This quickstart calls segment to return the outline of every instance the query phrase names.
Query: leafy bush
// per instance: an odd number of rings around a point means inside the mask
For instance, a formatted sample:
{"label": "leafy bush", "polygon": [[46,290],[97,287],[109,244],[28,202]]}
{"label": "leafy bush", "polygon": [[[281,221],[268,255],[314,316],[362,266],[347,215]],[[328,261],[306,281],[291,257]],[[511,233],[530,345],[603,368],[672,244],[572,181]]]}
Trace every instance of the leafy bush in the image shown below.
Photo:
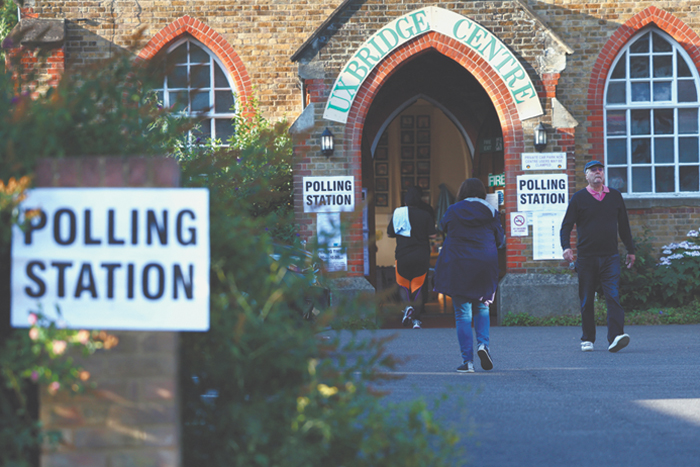
{"label": "leafy bush", "polygon": [[621,259],[621,270],[619,291],[621,303],[626,310],[630,310],[648,307],[657,300],[658,287],[657,278],[658,274],[656,265],[656,261],[652,254],[652,250],[650,233],[647,229],[642,237],[634,237],[636,249],[635,256],[635,263],[633,268],[628,269],[624,263],[625,259],[625,255],[620,255]]}

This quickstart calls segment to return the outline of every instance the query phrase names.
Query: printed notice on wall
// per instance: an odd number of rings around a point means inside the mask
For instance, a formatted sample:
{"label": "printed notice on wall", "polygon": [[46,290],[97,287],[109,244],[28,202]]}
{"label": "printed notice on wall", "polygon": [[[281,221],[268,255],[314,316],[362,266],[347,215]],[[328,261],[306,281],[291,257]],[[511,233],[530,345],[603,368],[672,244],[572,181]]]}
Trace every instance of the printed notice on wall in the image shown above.
{"label": "printed notice on wall", "polygon": [[511,227],[510,236],[527,236],[529,232],[528,231],[528,217],[527,213],[511,212],[510,215],[511,223]]}
{"label": "printed notice on wall", "polygon": [[560,243],[560,230],[565,211],[553,211],[551,212],[532,212],[533,222],[533,260],[563,260],[563,252]]}
{"label": "printed notice on wall", "polygon": [[303,177],[302,186],[302,200],[305,213],[332,212],[353,212],[355,207],[354,188],[354,176],[329,176],[327,177]]}
{"label": "printed notice on wall", "polygon": [[26,199],[20,206],[20,216],[29,223],[24,231],[15,226],[13,232],[11,322],[14,327],[27,327],[29,312],[39,312],[69,328],[136,330],[209,330],[209,194],[207,189],[125,188],[42,188],[29,191]]}
{"label": "printed notice on wall", "polygon": [[521,157],[522,165],[522,170],[565,170],[567,166],[566,163],[566,152],[550,152],[548,153],[522,153]]}
{"label": "printed notice on wall", "polygon": [[565,174],[538,174],[534,175],[518,175],[516,178],[516,189],[517,211],[522,212],[567,210],[568,202],[568,176]]}
{"label": "printed notice on wall", "polygon": [[328,272],[347,271],[347,254],[343,248],[339,247],[323,249],[318,251],[319,257],[325,263],[326,271]]}

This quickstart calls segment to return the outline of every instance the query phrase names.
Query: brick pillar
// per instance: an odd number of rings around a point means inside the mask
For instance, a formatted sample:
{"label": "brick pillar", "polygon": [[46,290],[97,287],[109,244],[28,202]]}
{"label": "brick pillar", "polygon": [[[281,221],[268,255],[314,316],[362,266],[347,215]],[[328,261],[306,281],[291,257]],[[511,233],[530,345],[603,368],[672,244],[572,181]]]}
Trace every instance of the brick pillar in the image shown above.
{"label": "brick pillar", "polygon": [[[150,332],[116,331],[111,333],[118,337],[120,343],[112,349],[100,351],[80,362],[91,374],[91,381],[97,382],[97,389],[78,396],[67,394],[49,395],[44,387],[40,393],[40,420],[46,429],[62,431],[64,442],[56,451],[43,450],[41,458],[41,467],[114,467],[118,466],[177,467],[181,466],[179,397],[178,386],[178,332]],[[148,158],[87,157],[62,159],[43,159],[37,165],[35,187],[179,187],[179,169],[175,160],[167,158]]]}

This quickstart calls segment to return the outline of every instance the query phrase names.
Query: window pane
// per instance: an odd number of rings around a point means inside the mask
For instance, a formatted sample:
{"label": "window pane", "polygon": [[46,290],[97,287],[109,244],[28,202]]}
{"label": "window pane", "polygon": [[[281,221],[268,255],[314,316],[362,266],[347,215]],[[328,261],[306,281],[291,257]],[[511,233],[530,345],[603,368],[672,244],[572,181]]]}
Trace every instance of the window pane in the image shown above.
{"label": "window pane", "polygon": [[675,192],[675,182],[674,167],[663,166],[665,167],[655,167],[655,182],[656,186],[655,192],[660,193]]}
{"label": "window pane", "polygon": [[654,138],[654,163],[674,163],[674,142],[673,138]]}
{"label": "window pane", "polygon": [[205,120],[198,121],[197,125],[192,130],[192,135],[195,139],[194,143],[202,143],[211,137],[211,119],[203,119]]}
{"label": "window pane", "polygon": [[697,92],[695,82],[692,80],[680,80],[677,82],[678,90],[678,102],[697,102]]}
{"label": "window pane", "polygon": [[607,111],[607,129],[608,135],[624,135],[627,133],[626,118],[626,111],[622,110],[623,111]]}
{"label": "window pane", "polygon": [[689,191],[697,191],[700,189],[699,182],[699,170],[698,166],[683,166],[679,168],[680,191],[684,192]]}
{"label": "window pane", "polygon": [[169,68],[175,64],[185,64],[187,61],[187,45],[188,44],[184,43],[179,46],[174,50],[168,54],[167,59],[167,67]]}
{"label": "window pane", "polygon": [[632,139],[632,164],[646,164],[651,162],[650,142],[650,138],[643,138],[639,139]]}
{"label": "window pane", "polygon": [[678,130],[679,134],[696,134],[698,131],[698,110],[696,107],[691,109],[678,109]]}
{"label": "window pane", "polygon": [[676,53],[677,69],[677,77],[691,77],[692,75],[690,70],[685,60],[680,53]]}
{"label": "window pane", "polygon": [[627,191],[627,168],[608,168],[608,186],[616,189],[624,193],[628,192]]}
{"label": "window pane", "polygon": [[632,192],[638,193],[643,192],[651,192],[651,167],[638,167],[636,168],[632,168]]}
{"label": "window pane", "polygon": [[671,134],[674,132],[673,115],[674,112],[673,109],[656,109],[654,112],[654,134]]}
{"label": "window pane", "polygon": [[211,84],[210,79],[210,67],[203,65],[197,65],[190,68],[191,77],[191,86],[194,88],[209,88]]}
{"label": "window pane", "polygon": [[190,63],[204,63],[208,64],[210,59],[208,54],[200,47],[194,44],[195,43],[190,43]]}
{"label": "window pane", "polygon": [[609,84],[607,96],[607,102],[611,104],[619,103],[622,104],[626,103],[626,84],[623,82],[614,82]]}
{"label": "window pane", "polygon": [[679,138],[679,162],[699,162],[700,160],[698,157],[698,137],[686,138]]}
{"label": "window pane", "polygon": [[627,164],[627,154],[626,139],[608,139],[607,144],[607,164]]}
{"label": "window pane", "polygon": [[187,68],[183,66],[175,66],[172,70],[168,76],[168,88],[187,88]]}
{"label": "window pane", "polygon": [[631,110],[631,134],[635,135],[644,134],[650,134],[650,110]]}
{"label": "window pane", "polygon": [[671,52],[672,48],[671,44],[658,34],[652,34],[653,52]]}
{"label": "window pane", "polygon": [[672,77],[672,60],[673,58],[670,54],[665,56],[653,56],[653,76],[657,78]]}
{"label": "window pane", "polygon": [[631,53],[644,53],[649,51],[649,33],[646,33],[638,39],[631,45],[630,50]]}
{"label": "window pane", "polygon": [[612,79],[622,79],[626,78],[626,57],[623,55],[619,60],[614,69],[611,76]]}
{"label": "window pane", "polygon": [[654,101],[671,101],[672,97],[672,81],[665,81],[663,82],[654,82],[653,87]]}
{"label": "window pane", "polygon": [[188,96],[186,91],[179,91],[175,92],[169,92],[169,103],[174,112],[184,111],[188,109]]}
{"label": "window pane", "polygon": [[201,112],[208,111],[210,108],[209,92],[199,92],[195,93],[192,93],[191,98],[192,103],[191,112]]}
{"label": "window pane", "polygon": [[223,71],[219,65],[214,61],[215,81],[215,87],[220,88],[229,88],[230,86],[228,81]]}
{"label": "window pane", "polygon": [[234,130],[233,121],[229,119],[216,119],[215,124],[216,138],[220,140],[223,144],[227,144],[229,139],[233,134]]}
{"label": "window pane", "polygon": [[650,82],[637,82],[631,84],[631,93],[633,102],[650,102]]}
{"label": "window pane", "polygon": [[646,78],[650,77],[649,62],[649,56],[637,56],[635,57],[630,57],[630,78]]}
{"label": "window pane", "polygon": [[233,94],[229,91],[215,91],[215,111],[218,113],[224,113],[233,112],[233,103],[234,105]]}

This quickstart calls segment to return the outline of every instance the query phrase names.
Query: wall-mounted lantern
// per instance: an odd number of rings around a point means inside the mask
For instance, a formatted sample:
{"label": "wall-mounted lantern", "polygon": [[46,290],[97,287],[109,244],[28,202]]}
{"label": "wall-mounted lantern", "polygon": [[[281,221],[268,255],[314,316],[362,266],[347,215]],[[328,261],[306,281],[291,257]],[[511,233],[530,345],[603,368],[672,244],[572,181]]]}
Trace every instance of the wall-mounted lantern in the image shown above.
{"label": "wall-mounted lantern", "polygon": [[538,152],[542,152],[545,148],[547,144],[547,131],[544,125],[540,122],[534,130],[534,147]]}
{"label": "wall-mounted lantern", "polygon": [[327,158],[331,157],[334,151],[334,136],[328,128],[326,128],[321,135],[321,151]]}

